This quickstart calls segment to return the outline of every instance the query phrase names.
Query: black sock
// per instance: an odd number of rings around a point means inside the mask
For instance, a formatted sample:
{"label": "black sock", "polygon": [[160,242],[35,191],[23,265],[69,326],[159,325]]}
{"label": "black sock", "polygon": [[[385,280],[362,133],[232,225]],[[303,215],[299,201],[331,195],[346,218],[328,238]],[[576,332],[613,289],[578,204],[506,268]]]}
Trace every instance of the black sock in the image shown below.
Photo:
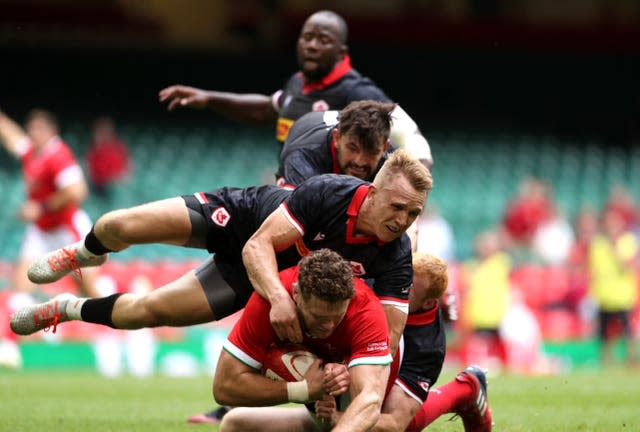
{"label": "black sock", "polygon": [[119,293],[104,297],[87,299],[82,306],[80,313],[83,321],[93,323],[104,325],[114,328],[116,328],[111,319],[113,309],[115,301],[123,294]]}
{"label": "black sock", "polygon": [[95,224],[85,238],[84,243],[85,247],[92,253],[95,255],[102,255],[113,251],[106,248],[100,241],[97,237],[94,231]]}

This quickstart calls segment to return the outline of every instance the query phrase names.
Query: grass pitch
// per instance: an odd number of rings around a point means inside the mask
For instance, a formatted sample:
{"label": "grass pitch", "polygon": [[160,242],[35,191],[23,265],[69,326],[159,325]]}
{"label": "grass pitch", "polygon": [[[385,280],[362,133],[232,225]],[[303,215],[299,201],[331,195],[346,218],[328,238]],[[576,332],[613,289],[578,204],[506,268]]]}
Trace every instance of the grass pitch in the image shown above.
{"label": "grass pitch", "polygon": [[[87,372],[18,372],[0,371],[0,431],[104,432],[108,431],[175,432],[218,431],[217,427],[186,424],[186,418],[190,415],[213,407],[210,377],[184,378],[172,378],[161,376],[141,379],[128,377],[111,379]],[[494,412],[495,431],[640,431],[640,371],[621,368],[614,369],[579,371],[567,375],[554,377],[490,376],[489,395],[490,404]],[[427,431],[463,431],[461,420],[448,421],[448,416],[439,418]],[[448,381],[454,375],[453,371],[443,374],[440,383]]]}

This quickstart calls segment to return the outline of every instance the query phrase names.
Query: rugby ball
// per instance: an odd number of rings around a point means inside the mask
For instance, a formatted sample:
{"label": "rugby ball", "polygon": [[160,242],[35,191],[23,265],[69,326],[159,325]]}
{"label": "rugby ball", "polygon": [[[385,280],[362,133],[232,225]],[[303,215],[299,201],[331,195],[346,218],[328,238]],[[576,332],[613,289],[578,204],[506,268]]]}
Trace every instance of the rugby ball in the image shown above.
{"label": "rugby ball", "polygon": [[302,380],[309,368],[318,357],[302,345],[292,344],[285,344],[283,345],[272,345],[267,354],[263,363],[262,371],[265,376],[271,379],[279,381],[293,382]]}

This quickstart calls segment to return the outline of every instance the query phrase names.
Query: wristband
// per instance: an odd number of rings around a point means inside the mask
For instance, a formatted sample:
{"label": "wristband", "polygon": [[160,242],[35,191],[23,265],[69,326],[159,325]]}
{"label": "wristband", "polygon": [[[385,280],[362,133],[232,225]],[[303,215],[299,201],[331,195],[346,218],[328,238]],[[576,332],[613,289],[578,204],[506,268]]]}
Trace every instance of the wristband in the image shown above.
{"label": "wristband", "polygon": [[287,387],[288,399],[290,402],[301,403],[307,402],[309,398],[308,385],[306,380],[295,382],[288,382]]}

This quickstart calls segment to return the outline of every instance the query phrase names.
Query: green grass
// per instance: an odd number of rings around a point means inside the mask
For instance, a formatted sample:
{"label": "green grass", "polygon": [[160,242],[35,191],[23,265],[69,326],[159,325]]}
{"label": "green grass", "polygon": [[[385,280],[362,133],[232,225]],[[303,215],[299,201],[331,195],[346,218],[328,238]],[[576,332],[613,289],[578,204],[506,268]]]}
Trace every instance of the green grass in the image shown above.
{"label": "green grass", "polygon": [[[0,371],[0,431],[100,432],[113,431],[137,431],[144,432],[217,431],[216,427],[187,425],[186,418],[192,414],[212,407],[211,378],[205,376],[194,378],[171,378],[159,376],[145,379],[127,378],[108,379],[88,372],[16,372]],[[568,375],[555,377],[528,377],[503,375],[490,378],[490,403],[494,413],[495,431],[640,431],[640,382],[638,370],[633,371],[622,368],[616,369],[579,371]],[[460,420],[448,421],[448,416],[440,419],[429,428],[430,432],[463,431]],[[444,383],[452,377],[452,373],[445,373],[439,382]]]}

